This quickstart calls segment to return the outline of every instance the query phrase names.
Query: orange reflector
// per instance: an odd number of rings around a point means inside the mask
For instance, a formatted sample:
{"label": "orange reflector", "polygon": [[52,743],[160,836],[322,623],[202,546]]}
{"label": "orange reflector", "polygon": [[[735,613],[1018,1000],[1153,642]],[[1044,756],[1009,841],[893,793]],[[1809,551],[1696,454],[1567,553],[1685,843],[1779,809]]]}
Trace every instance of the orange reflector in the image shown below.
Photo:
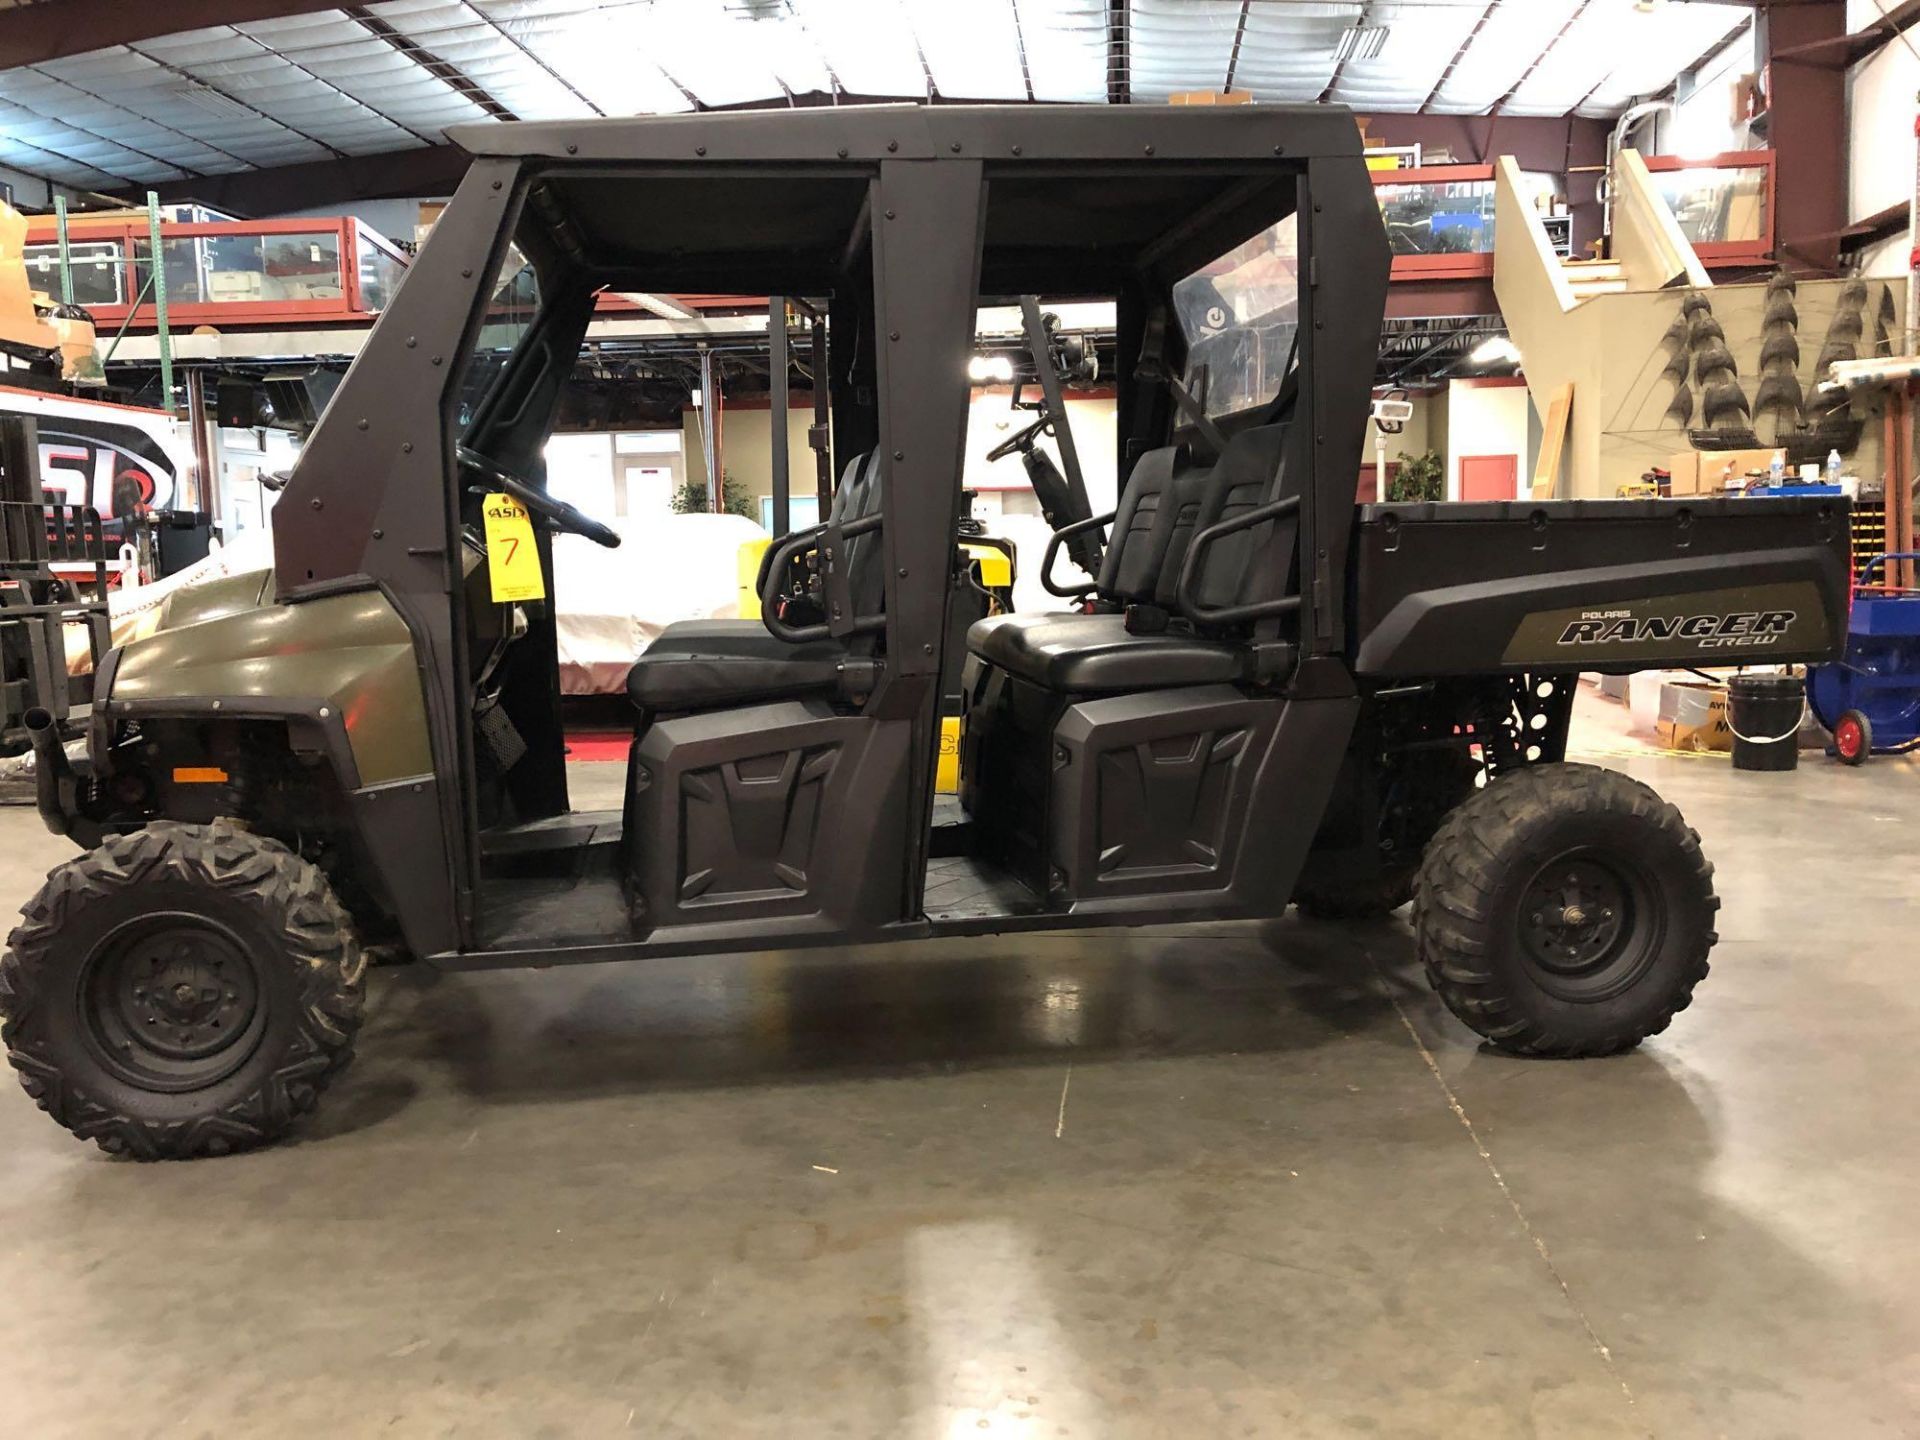
{"label": "orange reflector", "polygon": [[173,782],[181,784],[215,784],[228,782],[229,774],[220,767],[175,767],[172,772]]}

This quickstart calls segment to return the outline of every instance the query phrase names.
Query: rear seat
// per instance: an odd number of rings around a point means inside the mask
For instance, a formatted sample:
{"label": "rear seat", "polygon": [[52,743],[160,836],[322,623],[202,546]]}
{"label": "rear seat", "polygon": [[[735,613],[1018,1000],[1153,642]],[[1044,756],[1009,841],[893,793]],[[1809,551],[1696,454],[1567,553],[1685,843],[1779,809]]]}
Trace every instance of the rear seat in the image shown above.
{"label": "rear seat", "polygon": [[[1288,427],[1283,421],[1239,432],[1211,466],[1184,464],[1184,452],[1172,446],[1147,453],[1136,463],[1116,512],[1095,593],[1107,604],[1177,611],[1178,576],[1194,534],[1265,502],[1280,462]],[[1072,693],[1108,693],[1251,678],[1252,653],[1234,637],[1202,636],[1180,619],[1141,634],[1129,631],[1124,613],[1005,615],[976,623],[968,632],[968,651],[986,662],[1049,689]],[[1269,539],[1267,525],[1226,536],[1210,548],[1198,577],[1196,599],[1212,607],[1292,592],[1292,573],[1279,588],[1261,575],[1255,561]],[[1276,522],[1292,531],[1294,520]]]}

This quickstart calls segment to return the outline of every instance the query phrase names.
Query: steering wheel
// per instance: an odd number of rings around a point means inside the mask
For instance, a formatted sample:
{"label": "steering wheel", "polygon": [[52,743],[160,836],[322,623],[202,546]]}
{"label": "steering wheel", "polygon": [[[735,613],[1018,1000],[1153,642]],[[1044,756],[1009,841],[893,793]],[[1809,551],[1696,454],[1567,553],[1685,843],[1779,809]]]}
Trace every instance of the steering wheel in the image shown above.
{"label": "steering wheel", "polygon": [[1052,415],[1043,411],[1040,417],[996,445],[986,453],[987,462],[994,462],[1018,451],[1027,451],[1042,432],[1050,432],[1054,423]]}
{"label": "steering wheel", "polygon": [[461,467],[471,471],[511,496],[561,531],[577,535],[607,548],[618,548],[622,542],[622,536],[610,527],[585,515],[572,505],[554,498],[522,477],[505,470],[486,456],[464,445],[456,447],[456,456]]}

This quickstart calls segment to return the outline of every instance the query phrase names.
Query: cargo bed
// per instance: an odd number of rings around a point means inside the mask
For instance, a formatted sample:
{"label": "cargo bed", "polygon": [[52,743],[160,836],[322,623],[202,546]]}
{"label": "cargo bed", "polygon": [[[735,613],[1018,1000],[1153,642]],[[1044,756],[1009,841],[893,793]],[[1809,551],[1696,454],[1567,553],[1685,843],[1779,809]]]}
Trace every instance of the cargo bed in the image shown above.
{"label": "cargo bed", "polygon": [[1349,653],[1359,676],[1385,679],[1560,670],[1627,671],[1665,666],[1767,664],[1827,659],[1844,628],[1849,590],[1848,501],[1820,496],[1758,499],[1644,499],[1372,504],[1359,507],[1350,574]]}

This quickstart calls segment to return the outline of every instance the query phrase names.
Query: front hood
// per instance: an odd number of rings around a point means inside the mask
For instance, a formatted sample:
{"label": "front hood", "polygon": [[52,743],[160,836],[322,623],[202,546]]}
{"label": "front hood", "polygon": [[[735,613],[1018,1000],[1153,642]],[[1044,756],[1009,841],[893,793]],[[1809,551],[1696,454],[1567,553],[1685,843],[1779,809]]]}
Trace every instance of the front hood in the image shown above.
{"label": "front hood", "polygon": [[270,602],[273,592],[274,571],[269,568],[206,581],[184,587],[166,598],[161,608],[156,630],[174,629],[261,608]]}
{"label": "front hood", "polygon": [[110,703],[166,708],[177,704],[180,713],[201,715],[218,703],[241,715],[310,715],[323,704],[346,731],[364,785],[432,771],[422,683],[409,630],[382,593],[372,589],[312,599],[298,604],[246,603],[250,589],[256,599],[271,595],[271,577],[261,573],[195,587],[194,597],[233,587],[225,613],[203,613],[185,624],[173,619],[164,628],[120,647],[110,686]]}

